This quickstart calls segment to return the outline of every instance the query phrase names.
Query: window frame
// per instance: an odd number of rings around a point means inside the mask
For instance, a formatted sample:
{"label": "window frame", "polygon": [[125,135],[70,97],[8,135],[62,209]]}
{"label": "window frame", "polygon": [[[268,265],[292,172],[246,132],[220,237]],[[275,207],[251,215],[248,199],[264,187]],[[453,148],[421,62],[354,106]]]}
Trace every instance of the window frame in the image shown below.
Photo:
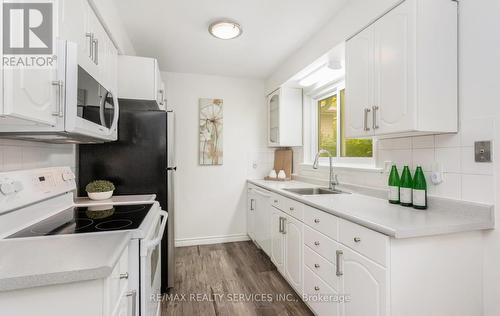
{"label": "window frame", "polygon": [[[315,156],[318,151],[319,139],[319,127],[318,102],[326,98],[337,95],[338,104],[337,113],[337,148],[336,157],[333,157],[333,162],[336,167],[356,168],[365,169],[376,169],[376,139],[372,137],[373,157],[341,157],[341,139],[341,118],[340,95],[340,91],[345,88],[345,80],[343,79],[338,81],[308,92],[306,96],[310,102],[304,102],[309,105],[309,125],[305,119],[304,126],[309,134],[310,135],[306,138],[309,150],[304,150],[304,160],[306,164],[312,164],[314,160]],[[330,165],[328,157],[320,157],[319,161],[319,165],[324,166]]]}

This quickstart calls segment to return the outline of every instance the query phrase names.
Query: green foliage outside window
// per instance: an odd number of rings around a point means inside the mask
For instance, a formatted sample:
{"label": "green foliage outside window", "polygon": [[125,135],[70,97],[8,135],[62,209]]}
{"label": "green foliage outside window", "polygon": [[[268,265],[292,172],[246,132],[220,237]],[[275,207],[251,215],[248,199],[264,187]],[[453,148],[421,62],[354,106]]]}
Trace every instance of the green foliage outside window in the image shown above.
{"label": "green foliage outside window", "polygon": [[[373,144],[371,139],[348,139],[344,137],[345,133],[345,91],[343,88],[339,93],[321,100],[318,103],[318,149],[325,149],[331,152],[333,156],[337,156],[337,146],[340,146],[340,153],[341,157],[373,157]],[[338,134],[337,121],[340,117],[340,138]],[[340,99],[340,110],[338,106],[338,99]],[[337,113],[339,109],[341,113]]]}

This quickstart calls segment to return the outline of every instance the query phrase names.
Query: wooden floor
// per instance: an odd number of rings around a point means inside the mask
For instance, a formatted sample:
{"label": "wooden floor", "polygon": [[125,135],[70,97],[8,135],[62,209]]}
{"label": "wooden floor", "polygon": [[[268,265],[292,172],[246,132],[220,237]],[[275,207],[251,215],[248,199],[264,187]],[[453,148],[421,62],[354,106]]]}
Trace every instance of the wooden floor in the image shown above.
{"label": "wooden floor", "polygon": [[313,315],[299,297],[278,272],[267,256],[252,243],[251,241],[243,242],[176,248],[176,271],[175,288],[164,299],[162,306],[162,316],[176,315],[181,316],[237,316],[256,315],[271,316],[275,315],[284,316],[292,316]]}

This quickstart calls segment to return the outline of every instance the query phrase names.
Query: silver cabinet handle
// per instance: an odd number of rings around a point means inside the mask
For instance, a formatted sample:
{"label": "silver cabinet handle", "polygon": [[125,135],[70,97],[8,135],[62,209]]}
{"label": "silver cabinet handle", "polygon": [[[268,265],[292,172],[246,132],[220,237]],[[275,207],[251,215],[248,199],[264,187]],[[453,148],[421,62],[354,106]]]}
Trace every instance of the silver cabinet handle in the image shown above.
{"label": "silver cabinet handle", "polygon": [[319,246],[320,244],[320,242],[319,241],[315,241],[314,244],[315,246]]}
{"label": "silver cabinet handle", "polygon": [[94,52],[94,62],[97,66],[99,63],[99,52],[98,48],[99,46],[99,42],[97,38],[96,38],[94,39],[93,40],[93,46],[95,51]]}
{"label": "silver cabinet handle", "polygon": [[373,109],[372,118],[373,120],[372,125],[373,129],[378,129],[379,127],[377,123],[377,112],[379,109],[379,107],[377,106],[373,106],[372,109]]}
{"label": "silver cabinet handle", "polygon": [[255,200],[253,199],[251,199],[250,202],[250,210],[253,211],[255,210],[254,205]]}
{"label": "silver cabinet handle", "polygon": [[320,265],[319,264],[315,264],[314,266],[316,269],[320,268]]}
{"label": "silver cabinet handle", "polygon": [[280,216],[279,219],[279,233],[283,233],[283,217]]}
{"label": "silver cabinet handle", "polygon": [[364,131],[370,131],[370,128],[368,126],[368,115],[371,111],[371,109],[367,108],[365,108],[364,111]]}
{"label": "silver cabinet handle", "polygon": [[358,243],[361,242],[361,238],[359,237],[354,237],[353,241],[354,239],[354,242]]}
{"label": "silver cabinet handle", "polygon": [[320,219],[315,219],[314,222],[315,223],[317,224],[320,223]]}
{"label": "silver cabinet handle", "polygon": [[64,115],[63,111],[64,95],[64,82],[61,80],[55,80],[57,81],[52,81],[52,85],[57,87],[57,94],[56,107],[56,111],[51,114],[54,116],[63,117]]}
{"label": "silver cabinet handle", "polygon": [[315,291],[319,291],[320,289],[320,287],[319,286],[315,286],[314,289]]}
{"label": "silver cabinet handle", "polygon": [[89,58],[93,60],[94,60],[94,53],[93,49],[94,45],[93,44],[94,38],[94,34],[90,32],[87,32],[85,36],[89,39]]}
{"label": "silver cabinet handle", "polygon": [[341,266],[341,264],[343,252],[342,250],[337,250],[336,253],[336,275],[338,276],[342,276],[343,274],[343,270]]}
{"label": "silver cabinet handle", "polygon": [[282,233],[285,234],[287,234],[286,228],[286,224],[287,218],[285,217],[283,217],[283,229]]}
{"label": "silver cabinet handle", "polygon": [[137,295],[137,291],[133,290],[128,292],[124,295],[127,297],[130,297],[132,301],[132,315],[135,316],[136,316],[136,307]]}
{"label": "silver cabinet handle", "polygon": [[157,92],[161,95],[160,101],[160,105],[163,105],[164,103],[164,91],[165,90],[161,89]]}
{"label": "silver cabinet handle", "polygon": [[120,279],[127,279],[129,278],[129,274],[127,273],[121,273],[119,276]]}

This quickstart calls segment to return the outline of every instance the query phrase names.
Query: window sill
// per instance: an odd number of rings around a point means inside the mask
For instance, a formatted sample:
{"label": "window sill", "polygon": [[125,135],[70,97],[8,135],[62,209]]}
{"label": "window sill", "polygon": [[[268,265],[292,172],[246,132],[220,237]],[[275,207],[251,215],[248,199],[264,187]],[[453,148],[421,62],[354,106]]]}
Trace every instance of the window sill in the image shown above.
{"label": "window sill", "polygon": [[[333,163],[333,168],[336,169],[351,171],[371,172],[376,173],[382,173],[384,172],[384,168],[377,167],[372,165],[364,164],[342,163]],[[305,169],[306,170],[313,170],[312,165],[312,163],[304,163],[300,164],[301,168]],[[320,163],[319,166],[319,170],[328,170],[329,168],[329,164]]]}

